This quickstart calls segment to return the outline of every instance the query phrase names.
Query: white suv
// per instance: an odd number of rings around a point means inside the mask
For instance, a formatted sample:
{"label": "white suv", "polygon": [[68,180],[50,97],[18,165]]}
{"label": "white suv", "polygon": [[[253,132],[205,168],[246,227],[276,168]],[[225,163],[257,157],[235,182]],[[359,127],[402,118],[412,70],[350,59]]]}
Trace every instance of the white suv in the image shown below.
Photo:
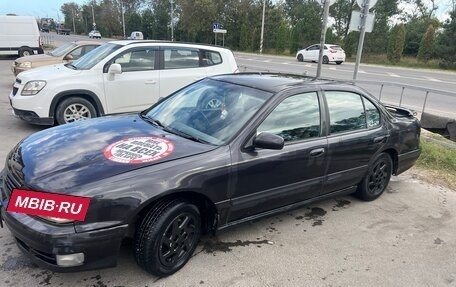
{"label": "white suv", "polygon": [[[322,62],[323,64],[327,64],[330,62],[334,62],[339,65],[343,63],[346,57],[345,52],[339,45],[329,44],[324,44],[324,50]],[[296,57],[299,62],[305,61],[310,61],[317,62],[319,59],[320,44],[316,44],[311,46],[310,46],[297,52]]]}
{"label": "white suv", "polygon": [[61,64],[38,68],[20,73],[17,77],[9,97],[14,114],[24,120],[32,123],[45,125],[62,124],[79,120],[110,114],[143,110],[158,100],[191,83],[207,76],[237,72],[238,68],[232,52],[225,48],[207,45],[177,43],[173,42],[141,41],[125,41],[109,42],[97,48],[70,64]]}

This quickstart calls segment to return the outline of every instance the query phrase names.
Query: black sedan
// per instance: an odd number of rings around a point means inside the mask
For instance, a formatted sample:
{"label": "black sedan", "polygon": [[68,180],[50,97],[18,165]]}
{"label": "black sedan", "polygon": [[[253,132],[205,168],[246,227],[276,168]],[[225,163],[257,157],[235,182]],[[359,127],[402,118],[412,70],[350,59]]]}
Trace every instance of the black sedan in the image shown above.
{"label": "black sedan", "polygon": [[[142,268],[158,276],[170,275],[183,267],[190,258],[203,234],[342,194],[352,194],[367,201],[376,199],[384,192],[392,175],[400,174],[411,167],[419,157],[420,125],[412,113],[405,109],[384,106],[366,92],[351,84],[289,75],[261,74],[238,74],[211,77],[192,84],[157,103],[149,109],[137,114],[126,114],[76,122],[38,132],[21,141],[9,154],[1,178],[2,218],[16,239],[19,247],[39,264],[56,271],[73,271],[115,266],[122,239],[132,238],[135,259]],[[5,211],[14,189],[90,198],[90,205],[83,221]]]}

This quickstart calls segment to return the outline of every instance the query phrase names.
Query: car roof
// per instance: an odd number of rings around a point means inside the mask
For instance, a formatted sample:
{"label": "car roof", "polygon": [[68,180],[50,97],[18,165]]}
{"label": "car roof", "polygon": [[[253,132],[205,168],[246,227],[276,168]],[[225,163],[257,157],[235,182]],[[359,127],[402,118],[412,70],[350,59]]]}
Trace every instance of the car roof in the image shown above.
{"label": "car roof", "polygon": [[111,43],[126,46],[124,45],[141,44],[153,43],[156,44],[169,44],[177,46],[201,48],[208,47],[219,49],[228,50],[228,48],[223,47],[214,45],[197,43],[181,42],[172,41],[156,40],[114,40],[116,41],[112,41],[108,42]]}
{"label": "car roof", "polygon": [[353,87],[353,84],[349,82],[344,82],[327,79],[318,79],[313,77],[291,74],[265,73],[237,73],[235,74],[217,75],[209,78],[231,83],[250,87],[274,93],[290,88],[305,85],[325,85],[332,84],[340,86],[349,86]]}
{"label": "car roof", "polygon": [[101,45],[105,43],[103,42],[96,41],[84,40],[79,40],[72,42],[78,45],[87,45],[96,44]]}

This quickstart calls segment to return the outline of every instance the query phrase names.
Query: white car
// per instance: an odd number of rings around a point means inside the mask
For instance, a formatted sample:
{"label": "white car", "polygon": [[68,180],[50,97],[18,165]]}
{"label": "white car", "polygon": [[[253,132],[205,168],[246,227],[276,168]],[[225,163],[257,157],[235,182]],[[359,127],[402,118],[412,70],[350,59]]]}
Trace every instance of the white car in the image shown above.
{"label": "white car", "polygon": [[228,49],[215,46],[169,42],[122,40],[105,43],[72,63],[41,67],[20,73],[17,77],[9,97],[14,114],[24,120],[32,123],[45,125],[62,124],[109,114],[143,110],[157,101],[160,97],[164,97],[191,83],[207,76],[239,72],[233,53]]}
{"label": "white car", "polygon": [[[322,63],[327,64],[330,62],[334,62],[339,65],[343,63],[346,57],[345,52],[339,45],[329,44],[324,44],[324,48],[323,59]],[[318,62],[319,58],[320,44],[316,44],[308,47],[297,52],[296,57],[299,62],[306,61]]]}
{"label": "white car", "polygon": [[96,38],[101,39],[101,33],[97,30],[93,30],[89,32],[89,38]]}

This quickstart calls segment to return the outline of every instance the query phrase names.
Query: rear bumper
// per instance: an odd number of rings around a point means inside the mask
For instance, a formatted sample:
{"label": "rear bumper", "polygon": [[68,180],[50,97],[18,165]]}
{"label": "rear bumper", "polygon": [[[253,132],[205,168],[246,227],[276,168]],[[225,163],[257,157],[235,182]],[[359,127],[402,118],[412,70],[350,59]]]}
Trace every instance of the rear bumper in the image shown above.
{"label": "rear bumper", "polygon": [[398,162],[397,169],[395,174],[398,175],[404,172],[412,167],[415,163],[418,158],[419,158],[421,152],[420,148],[416,150],[412,151],[398,155]]}

